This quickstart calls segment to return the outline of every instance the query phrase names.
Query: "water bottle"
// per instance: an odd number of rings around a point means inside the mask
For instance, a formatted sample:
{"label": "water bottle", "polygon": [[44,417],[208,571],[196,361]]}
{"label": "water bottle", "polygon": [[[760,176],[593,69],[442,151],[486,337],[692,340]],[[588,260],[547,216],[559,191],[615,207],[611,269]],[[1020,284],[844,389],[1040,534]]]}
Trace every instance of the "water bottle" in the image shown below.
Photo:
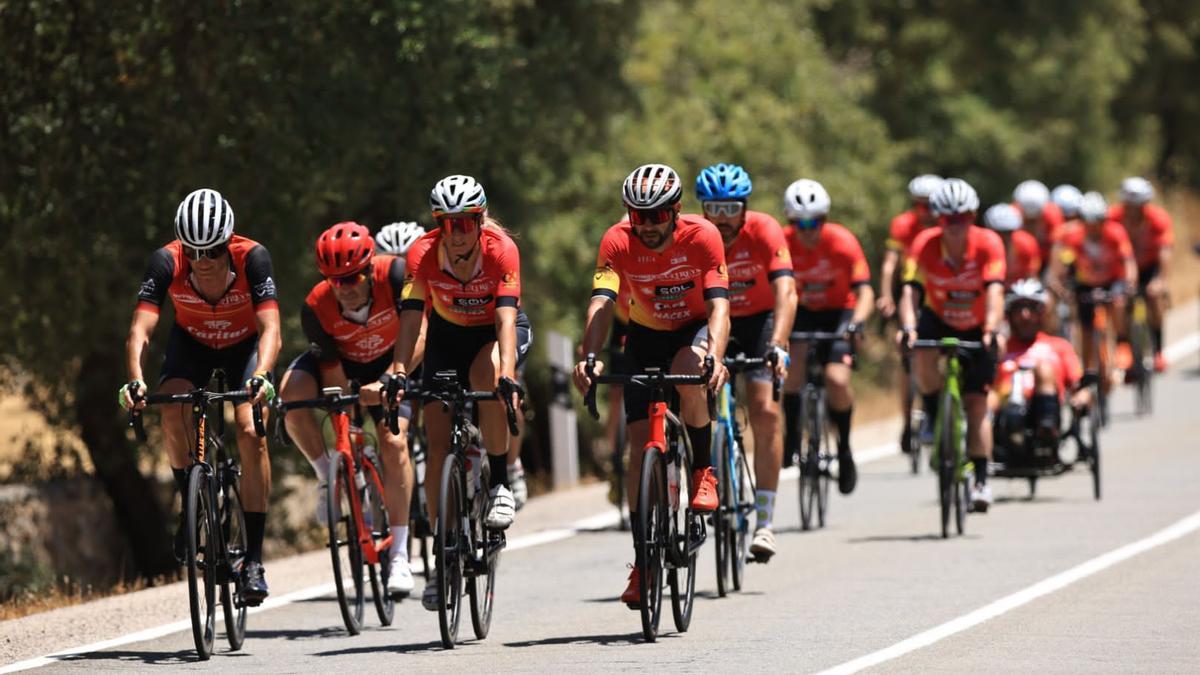
{"label": "water bottle", "polygon": [[477,490],[482,490],[481,480],[482,470],[482,462],[486,460],[484,450],[473,443],[466,448],[467,466],[468,473],[467,482],[467,496],[468,500],[473,499]]}
{"label": "water bottle", "polygon": [[667,471],[669,502],[672,511],[677,510],[679,502],[679,474],[673,457],[669,457],[666,469]]}

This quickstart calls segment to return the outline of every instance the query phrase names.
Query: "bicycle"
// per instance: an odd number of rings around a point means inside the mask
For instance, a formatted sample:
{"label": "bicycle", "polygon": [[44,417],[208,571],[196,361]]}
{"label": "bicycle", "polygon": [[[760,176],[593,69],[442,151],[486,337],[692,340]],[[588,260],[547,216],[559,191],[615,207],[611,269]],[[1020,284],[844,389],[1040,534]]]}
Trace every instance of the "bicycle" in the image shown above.
{"label": "bicycle", "polygon": [[344,394],[340,387],[324,387],[319,398],[278,403],[278,419],[282,419],[289,410],[318,409],[328,412],[334,435],[334,448],[326,453],[330,456],[326,503],[328,543],[333,569],[335,590],[343,622],[351,636],[361,632],[365,610],[365,587],[362,569],[367,570],[374,604],[382,626],[391,625],[394,616],[395,600],[385,591],[390,574],[392,537],[389,518],[384,500],[383,475],[379,460],[364,434],[358,382],[350,381],[350,394]]}
{"label": "bicycle", "polygon": [[[198,388],[182,394],[131,394],[135,403],[143,402],[147,405],[190,404],[195,435],[189,457],[187,490],[182,499],[186,546],[186,567],[193,640],[200,660],[208,660],[213,652],[216,632],[216,598],[218,584],[227,640],[232,651],[238,651],[244,644],[248,604],[245,600],[242,572],[248,544],[244,513],[238,483],[240,472],[235,457],[225,453],[224,442],[225,421],[223,413],[216,416],[216,432],[208,424],[210,406],[227,402],[235,404],[252,400],[258,392],[250,390],[225,391],[224,373],[216,371],[217,391]],[[141,443],[147,440],[141,410],[132,407],[128,414],[128,423]],[[253,424],[259,438],[266,435],[259,406],[253,406]]]}
{"label": "bicycle", "polygon": [[432,569],[429,556],[430,550],[430,539],[434,534],[433,527],[430,521],[424,488],[426,476],[426,448],[427,444],[424,432],[418,423],[419,419],[419,410],[413,410],[408,433],[408,445],[410,458],[413,466],[414,482],[413,491],[410,503],[410,521],[408,546],[410,557],[414,549],[418,550],[422,563],[422,575],[428,579]]}
{"label": "bicycle", "polygon": [[[837,453],[830,452],[830,433],[827,427],[827,411],[824,366],[820,357],[821,347],[846,338],[845,334],[840,332],[807,331],[791,333],[791,343],[807,343],[805,374],[805,384],[803,389],[801,413],[795,423],[799,425],[797,436],[802,444],[807,439],[799,464],[799,497],[802,529],[808,532],[812,527],[812,518],[815,512],[818,527],[823,528],[826,523],[829,487],[831,476],[830,466]],[[854,350],[855,342],[851,338],[851,367],[854,367],[855,354]]]}
{"label": "bicycle", "polygon": [[[451,416],[450,443],[441,474],[437,521],[434,527],[434,552],[439,599],[438,606],[439,627],[443,647],[453,650],[458,640],[464,583],[469,597],[473,631],[477,639],[485,639],[490,629],[494,603],[495,577],[500,553],[506,546],[505,532],[487,528],[484,523],[488,505],[489,466],[479,430],[471,421],[469,403],[500,399],[505,404],[509,432],[517,432],[516,409],[495,391],[469,391],[460,384],[456,371],[443,371],[434,374],[424,390],[405,391],[404,398],[414,403],[439,401]],[[396,378],[388,382],[388,400],[395,400]],[[394,419],[397,410],[392,406],[388,414]]]}
{"label": "bicycle", "polygon": [[1094,288],[1087,292],[1078,294],[1076,299],[1080,305],[1092,305],[1094,308],[1092,326],[1081,326],[1081,331],[1090,330],[1092,334],[1094,366],[1084,372],[1097,378],[1097,409],[1100,428],[1107,427],[1109,421],[1108,390],[1111,379],[1111,356],[1109,346],[1109,311],[1115,299],[1112,293],[1102,288]]}
{"label": "bicycle", "polygon": [[1136,296],[1130,300],[1133,304],[1130,313],[1130,337],[1133,360],[1131,370],[1127,373],[1126,382],[1132,381],[1135,386],[1135,415],[1140,416],[1153,414],[1153,386],[1154,367],[1151,361],[1152,355],[1150,332],[1147,320],[1147,311],[1146,302],[1144,296]]}
{"label": "bicycle", "polygon": [[969,510],[971,466],[966,461],[966,417],[962,399],[963,373],[960,359],[963,353],[985,349],[982,342],[960,340],[954,337],[929,340],[914,340],[913,349],[937,349],[947,360],[940,404],[934,422],[935,434],[933,451],[930,458],[931,468],[937,472],[941,519],[941,538],[948,538],[950,515],[953,511],[956,533],[961,536],[964,532],[966,515]]}
{"label": "bicycle", "polygon": [[[712,356],[705,357],[703,375],[673,375],[656,368],[647,368],[640,374],[594,375],[595,354],[589,353],[586,358],[586,371],[593,384],[585,395],[585,402],[592,418],[599,419],[595,398],[595,384],[644,386],[650,389],[649,418],[649,437],[645,445],[639,489],[635,541],[639,561],[637,569],[641,581],[639,607],[644,638],[649,642],[656,642],[661,614],[664,577],[671,590],[672,613],[676,629],[685,633],[690,625],[694,601],[696,556],[707,536],[703,519],[690,508],[691,448],[682,421],[666,404],[666,389],[683,385],[706,385],[716,367]],[[708,402],[710,419],[716,417],[716,400],[709,391]],[[680,493],[688,503],[680,509]]]}

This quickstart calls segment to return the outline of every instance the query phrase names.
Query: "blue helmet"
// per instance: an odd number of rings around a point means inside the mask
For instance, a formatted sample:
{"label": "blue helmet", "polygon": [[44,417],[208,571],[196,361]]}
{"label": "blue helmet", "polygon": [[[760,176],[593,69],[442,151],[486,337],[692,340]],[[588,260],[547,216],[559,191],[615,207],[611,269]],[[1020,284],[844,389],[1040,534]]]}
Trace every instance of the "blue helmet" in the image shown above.
{"label": "blue helmet", "polygon": [[744,199],[752,193],[752,183],[749,175],[740,165],[720,163],[706,168],[700,172],[696,179],[696,196],[701,201]]}

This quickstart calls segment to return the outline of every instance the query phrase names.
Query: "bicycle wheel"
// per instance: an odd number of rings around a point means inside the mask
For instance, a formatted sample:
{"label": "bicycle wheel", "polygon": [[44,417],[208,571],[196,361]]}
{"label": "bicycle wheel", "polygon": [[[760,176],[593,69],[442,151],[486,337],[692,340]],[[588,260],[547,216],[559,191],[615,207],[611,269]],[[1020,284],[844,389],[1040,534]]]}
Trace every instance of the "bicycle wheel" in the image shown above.
{"label": "bicycle wheel", "polygon": [[682,433],[676,428],[673,441],[680,474],[678,491],[679,497],[678,507],[672,510],[670,528],[673,564],[668,574],[672,604],[672,614],[677,631],[686,632],[689,628],[694,602],[696,563],[699,548],[703,539],[703,518],[690,508],[690,496],[692,492],[692,475],[690,459],[690,448],[686,446]]}
{"label": "bicycle wheel", "polygon": [[969,481],[961,478],[958,482],[958,488],[955,493],[955,518],[956,532],[960,537],[964,532],[966,515],[970,504],[970,488]]}
{"label": "bicycle wheel", "polygon": [[467,578],[467,589],[470,602],[472,626],[476,638],[481,640],[487,637],[493,613],[496,570],[498,565],[500,540],[504,535],[500,532],[489,532],[483,525],[483,519],[473,519],[472,524],[475,544],[482,549],[480,553],[486,566],[486,571],[479,571]]}
{"label": "bicycle wheel", "polygon": [[817,500],[819,473],[819,447],[813,449],[813,439],[816,433],[810,412],[815,405],[811,395],[806,395],[803,404],[804,409],[797,423],[802,425],[798,435],[802,444],[807,435],[808,445],[803,448],[799,464],[799,494],[801,522],[802,530],[809,531],[812,526],[812,518],[817,508]]}
{"label": "bicycle wheel", "polygon": [[726,597],[729,582],[732,549],[729,545],[733,533],[731,524],[736,511],[732,481],[730,477],[730,454],[725,430],[722,425],[718,425],[712,452],[713,469],[717,481],[720,500],[718,508],[712,515],[712,521],[715,541],[716,577],[718,597]]}
{"label": "bicycle wheel", "polygon": [[730,543],[732,549],[731,560],[731,577],[733,590],[740,591],[744,580],[745,566],[749,552],[750,530],[751,519],[756,510],[755,497],[755,488],[748,461],[743,450],[739,445],[736,452],[737,460],[736,485],[734,489],[736,508],[734,522],[734,534]]}
{"label": "bicycle wheel", "polygon": [[955,488],[957,482],[956,469],[956,459],[953,455],[952,415],[950,413],[951,399],[947,394],[942,401],[942,412],[936,451],[938,458],[938,478],[941,519],[941,530],[942,538],[948,538],[949,534],[951,510],[954,506]]}
{"label": "bicycle wheel", "polygon": [[[369,513],[372,546],[376,546],[390,535],[390,521],[384,500],[384,489],[382,483],[382,474],[372,458],[364,457],[364,473],[366,477],[366,508]],[[395,608],[395,599],[386,591],[391,572],[391,549],[405,544],[394,540],[390,546],[378,551],[379,562],[367,565],[372,594],[378,618],[383,626],[390,626],[393,620]]]}
{"label": "bicycle wheel", "polygon": [[825,528],[830,480],[830,463],[835,454],[829,451],[831,443],[826,423],[825,406],[824,396],[822,396],[814,422],[817,430],[818,448],[817,459],[815,463],[817,474],[816,489],[818,528]]}
{"label": "bicycle wheel", "polygon": [[187,546],[187,573],[190,611],[194,643],[200,660],[208,660],[213,652],[216,617],[216,586],[217,564],[220,557],[216,549],[216,539],[211,494],[211,483],[206,465],[198,464],[192,467],[189,479],[185,507]]}
{"label": "bicycle wheel", "polygon": [[331,492],[327,504],[328,542],[334,574],[334,582],[340,613],[350,635],[357,635],[361,630],[365,607],[365,591],[363,573],[364,564],[358,529],[351,501],[351,491],[355,489],[355,480],[348,470],[344,456],[334,453],[328,488]]}
{"label": "bicycle wheel", "polygon": [[910,422],[909,447],[907,448],[909,456],[911,473],[917,476],[920,472],[922,449],[920,438],[920,430],[924,423],[924,415],[923,411],[914,410],[910,418]]}
{"label": "bicycle wheel", "polygon": [[[247,618],[247,607],[241,600],[240,579],[248,543],[243,508],[237,483],[226,482],[222,487],[222,500],[220,508],[220,517],[222,536],[225,546],[225,563],[229,569],[228,576],[222,584],[221,591],[221,603],[223,608],[226,636],[232,650],[239,650],[244,642]],[[230,471],[225,480],[236,480],[236,471]]]}
{"label": "bicycle wheel", "polygon": [[451,454],[446,457],[441,478],[441,489],[434,543],[437,581],[439,594],[438,609],[439,626],[443,647],[453,649],[457,641],[461,615],[463,583],[463,558],[469,553],[463,549],[469,535],[463,530],[463,523],[469,521],[468,504],[464,493],[465,481],[461,460],[457,454]]}
{"label": "bicycle wheel", "polygon": [[648,448],[643,457],[637,514],[639,519],[640,539],[638,546],[640,593],[639,608],[644,638],[649,642],[656,641],[661,613],[662,591],[666,549],[668,542],[670,512],[665,462],[660,451]]}
{"label": "bicycle wheel", "polygon": [[1092,477],[1094,498],[1098,502],[1101,498],[1101,473],[1100,450],[1098,429],[1094,420],[1090,420],[1089,429],[1090,444],[1087,455],[1088,466]]}

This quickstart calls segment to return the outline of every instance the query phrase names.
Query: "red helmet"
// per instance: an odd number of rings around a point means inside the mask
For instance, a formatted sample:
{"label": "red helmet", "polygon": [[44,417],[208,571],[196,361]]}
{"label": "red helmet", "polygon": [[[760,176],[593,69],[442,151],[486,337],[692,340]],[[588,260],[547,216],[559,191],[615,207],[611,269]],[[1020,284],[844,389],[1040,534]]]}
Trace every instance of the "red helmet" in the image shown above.
{"label": "red helmet", "polygon": [[343,222],[335,225],[321,234],[317,241],[316,248],[318,269],[324,277],[341,277],[359,272],[370,265],[374,253],[375,243],[367,227],[355,222]]}

